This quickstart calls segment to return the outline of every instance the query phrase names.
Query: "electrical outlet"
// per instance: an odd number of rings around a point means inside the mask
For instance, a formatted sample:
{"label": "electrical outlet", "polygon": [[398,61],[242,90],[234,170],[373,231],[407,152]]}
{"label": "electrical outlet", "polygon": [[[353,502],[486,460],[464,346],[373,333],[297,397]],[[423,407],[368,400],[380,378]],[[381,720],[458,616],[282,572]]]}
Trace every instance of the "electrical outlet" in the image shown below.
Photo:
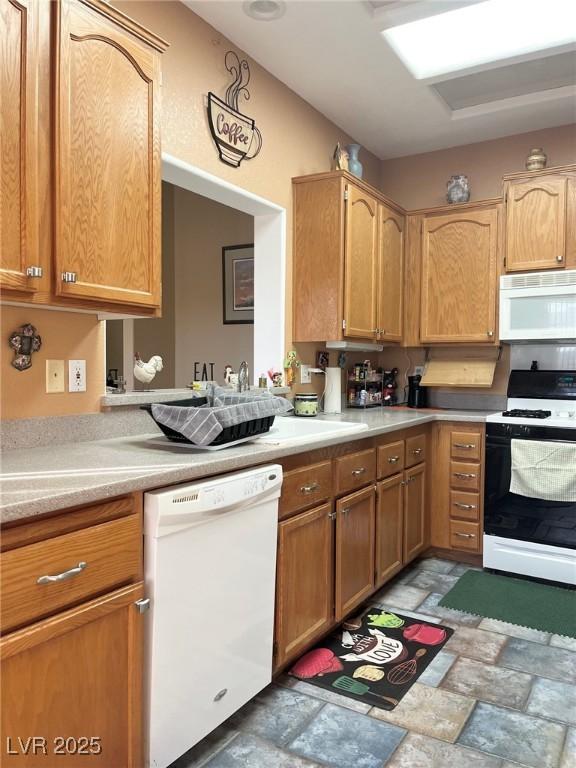
{"label": "electrical outlet", "polygon": [[69,372],[68,392],[86,392],[86,360],[68,360]]}
{"label": "electrical outlet", "polygon": [[65,391],[64,366],[64,360],[46,360],[46,393],[62,393]]}
{"label": "electrical outlet", "polygon": [[300,367],[300,384],[307,384],[311,383],[311,377],[310,370],[311,366],[302,364]]}
{"label": "electrical outlet", "polygon": [[422,365],[418,365],[414,367],[414,374],[422,376],[424,373],[424,366]]}

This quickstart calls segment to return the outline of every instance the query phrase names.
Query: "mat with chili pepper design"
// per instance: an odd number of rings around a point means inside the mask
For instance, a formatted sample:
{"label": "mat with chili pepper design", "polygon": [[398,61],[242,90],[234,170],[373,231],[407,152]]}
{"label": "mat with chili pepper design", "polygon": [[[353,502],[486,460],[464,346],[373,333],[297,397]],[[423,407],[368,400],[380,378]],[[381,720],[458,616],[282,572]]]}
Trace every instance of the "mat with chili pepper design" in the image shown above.
{"label": "mat with chili pepper design", "polygon": [[290,675],[326,689],[331,690],[380,708],[390,710],[394,708],[450,638],[454,630],[439,624],[428,623],[396,613],[391,613],[376,607],[371,607],[357,616],[347,620],[331,635],[314,648],[303,655],[289,670]]}

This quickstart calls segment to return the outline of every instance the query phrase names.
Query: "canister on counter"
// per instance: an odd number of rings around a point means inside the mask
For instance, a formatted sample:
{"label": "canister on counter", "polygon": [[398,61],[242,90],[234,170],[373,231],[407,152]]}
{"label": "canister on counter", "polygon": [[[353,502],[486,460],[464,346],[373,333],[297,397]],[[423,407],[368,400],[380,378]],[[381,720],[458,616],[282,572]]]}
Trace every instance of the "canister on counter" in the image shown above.
{"label": "canister on counter", "polygon": [[318,394],[298,393],[294,397],[294,415],[297,416],[312,417],[318,414]]}

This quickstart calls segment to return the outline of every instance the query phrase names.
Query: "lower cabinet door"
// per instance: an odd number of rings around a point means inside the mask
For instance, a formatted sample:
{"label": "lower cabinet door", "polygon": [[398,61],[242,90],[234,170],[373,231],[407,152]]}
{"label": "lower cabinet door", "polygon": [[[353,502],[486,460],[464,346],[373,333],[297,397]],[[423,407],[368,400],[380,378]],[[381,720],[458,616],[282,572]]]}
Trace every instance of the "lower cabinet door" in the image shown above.
{"label": "lower cabinet door", "polygon": [[423,551],[426,545],[426,519],[425,514],[426,492],[426,465],[423,463],[404,472],[404,564],[412,560]]}
{"label": "lower cabinet door", "polygon": [[327,503],[279,523],[277,567],[275,637],[275,669],[294,656],[330,628],[333,622],[334,566],[334,527],[332,505]]}
{"label": "lower cabinet door", "polygon": [[134,603],[143,597],[143,584],[137,584],[119,590],[5,636],[0,642],[1,675],[1,702],[0,765],[27,768],[54,768],[62,763],[73,768],[139,768],[143,765],[142,742],[142,645],[143,617]]}
{"label": "lower cabinet door", "polygon": [[371,594],[374,588],[375,558],[375,488],[371,486],[336,501],[336,584],[335,597],[336,619],[340,619]]}
{"label": "lower cabinet door", "polygon": [[403,476],[401,473],[378,483],[377,488],[376,515],[375,567],[376,579],[375,587],[380,587],[402,568],[403,555]]}

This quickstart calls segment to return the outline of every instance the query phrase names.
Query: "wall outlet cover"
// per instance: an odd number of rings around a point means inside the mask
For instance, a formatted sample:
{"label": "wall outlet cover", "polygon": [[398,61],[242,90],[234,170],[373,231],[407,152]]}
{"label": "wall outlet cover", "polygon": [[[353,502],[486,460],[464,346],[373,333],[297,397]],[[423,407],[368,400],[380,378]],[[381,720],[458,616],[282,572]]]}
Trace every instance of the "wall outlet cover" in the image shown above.
{"label": "wall outlet cover", "polygon": [[46,393],[61,393],[65,392],[64,364],[64,360],[46,360]]}
{"label": "wall outlet cover", "polygon": [[68,360],[69,375],[68,392],[86,392],[86,360]]}
{"label": "wall outlet cover", "polygon": [[311,366],[302,364],[300,367],[300,384],[307,384],[311,383],[311,375],[310,370]]}

